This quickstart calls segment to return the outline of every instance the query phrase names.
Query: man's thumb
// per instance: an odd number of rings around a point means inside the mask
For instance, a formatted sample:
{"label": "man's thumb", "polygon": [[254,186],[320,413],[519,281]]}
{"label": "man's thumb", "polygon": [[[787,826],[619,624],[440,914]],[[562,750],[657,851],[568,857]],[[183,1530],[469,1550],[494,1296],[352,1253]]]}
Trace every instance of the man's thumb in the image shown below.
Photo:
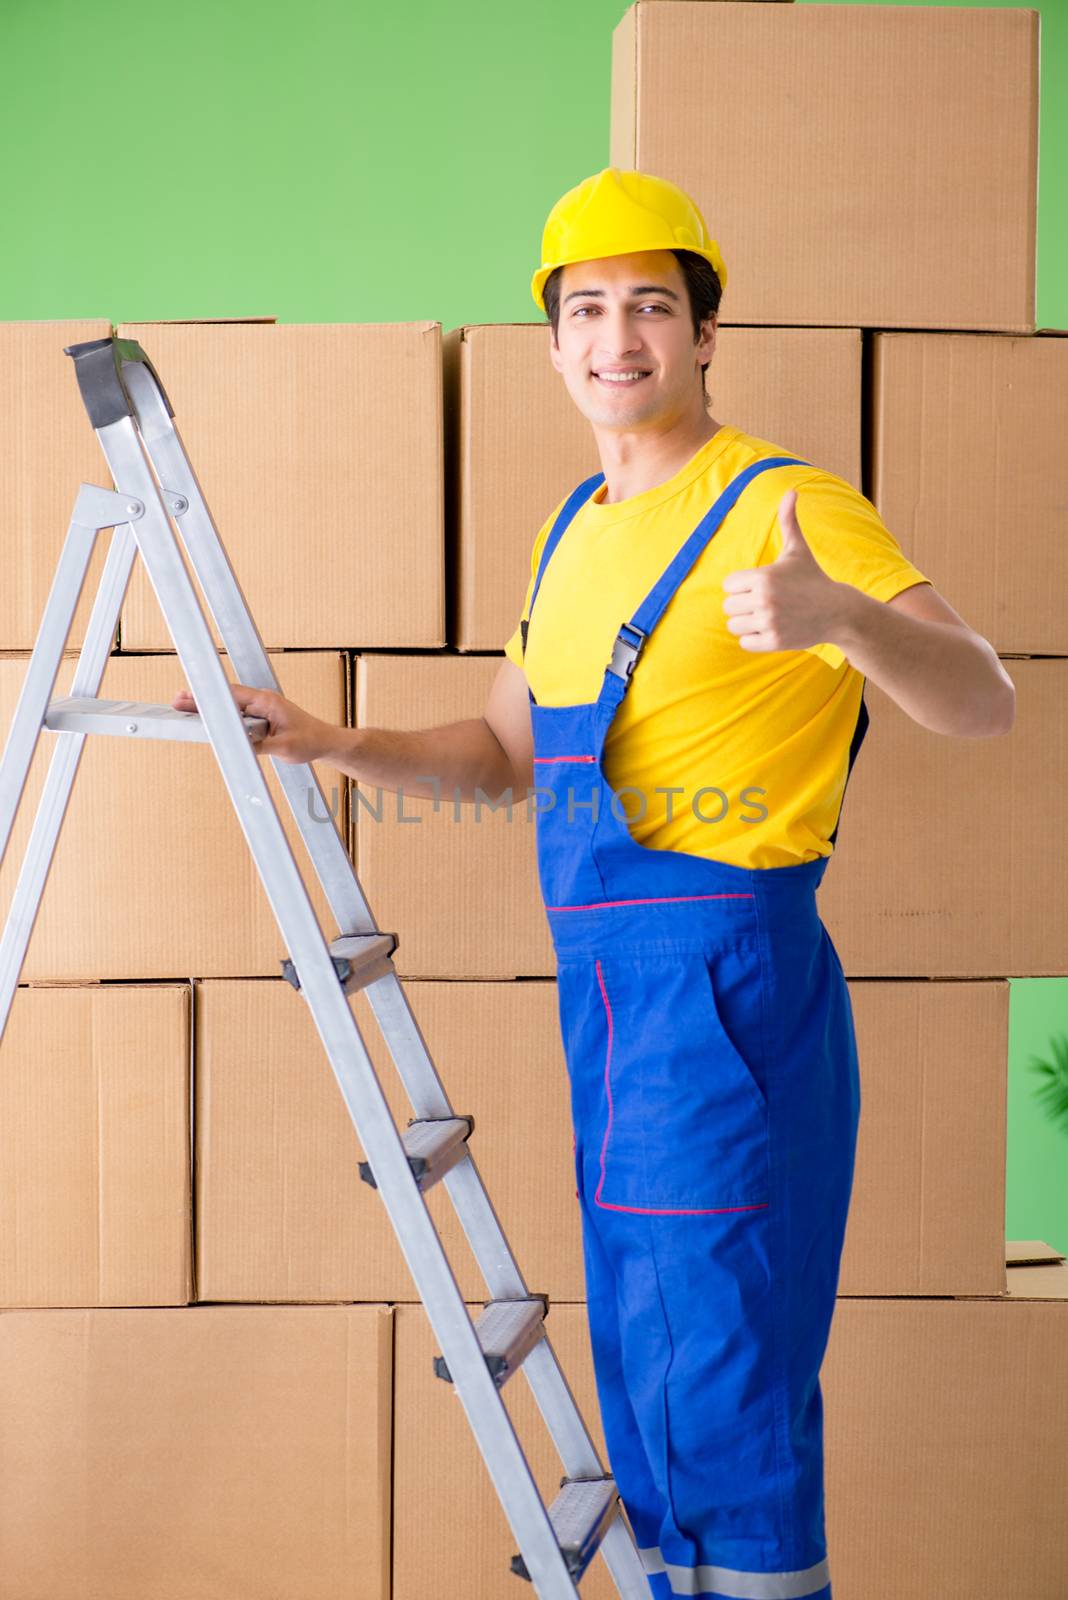
{"label": "man's thumb", "polygon": [[789,490],[783,497],[780,503],[778,516],[782,539],[782,553],[809,552],[809,547],[800,528],[796,513],[797,491]]}

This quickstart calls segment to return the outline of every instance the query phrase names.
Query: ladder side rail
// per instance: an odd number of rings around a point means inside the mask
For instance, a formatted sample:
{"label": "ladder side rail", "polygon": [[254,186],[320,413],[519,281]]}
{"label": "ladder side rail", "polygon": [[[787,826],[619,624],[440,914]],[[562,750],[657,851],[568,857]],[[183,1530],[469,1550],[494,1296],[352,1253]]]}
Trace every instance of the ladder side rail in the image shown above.
{"label": "ladder side rail", "polygon": [[[492,1300],[525,1299],[530,1293],[478,1170],[470,1149],[465,1159],[456,1164],[443,1178]],[[521,1364],[568,1478],[601,1477],[606,1473],[546,1332]],[[394,1054],[402,1077],[401,1061],[406,1053],[426,1053],[426,1044],[410,1010],[399,978],[394,974],[369,986],[366,992],[388,1044],[397,1039],[401,1048]],[[444,1095],[441,1101],[415,1107],[419,1116],[455,1116]],[[644,1600],[647,1589],[638,1589]]]}
{"label": "ladder side rail", "polygon": [[599,1549],[622,1600],[649,1600],[650,1587],[632,1530],[621,1508],[603,1537]]}
{"label": "ladder side rail", "polygon": [[[282,692],[243,592],[220,537],[178,430],[149,369],[136,363],[124,367],[124,380],[144,447],[162,487],[184,500],[185,508],[173,513],[181,539],[239,683]],[[276,774],[341,934],[355,934],[380,931],[351,867],[350,858],[311,764],[286,762],[272,758]]]}
{"label": "ladder side rail", "polygon": [[[528,1298],[530,1291],[478,1171],[470,1149],[465,1159],[457,1163],[443,1179],[493,1300]],[[522,1366],[569,1477],[601,1476],[605,1472],[546,1334],[527,1355]],[[399,979],[395,973],[369,986],[365,991],[403,1079],[418,1116],[441,1117],[456,1115],[445,1096],[417,1101],[415,1075],[405,1070],[409,1058],[425,1057],[428,1070],[439,1083],[424,1039]]]}
{"label": "ladder side rail", "polygon": [[278,815],[180,552],[162,495],[151,474],[130,415],[96,430],[115,480],[145,503],[138,529],[139,547],[250,849],[356,1131],[369,1158],[398,1239],[509,1522],[540,1595],[549,1600],[570,1600],[577,1593],[511,1420],[487,1366],[471,1320],[426,1204],[409,1167],[405,1151]]}
{"label": "ladder side rail", "polygon": [[74,515],[71,519],[49,593],[38,633],[26,669],[0,763],[0,860],[2,864],[55,683],[93,552],[97,530],[84,527]]}
{"label": "ladder side rail", "polygon": [[[528,1352],[521,1366],[569,1479],[600,1478],[607,1474],[547,1333]],[[625,1520],[621,1500],[616,1514],[598,1547],[622,1600],[649,1600],[649,1584],[629,1522]]]}
{"label": "ladder side rail", "polygon": [[[5,849],[44,718],[98,529],[85,540],[86,527],[72,521],[61,561],[63,579],[57,571],[24,683],[0,773],[0,784],[5,812],[11,806],[11,818],[3,839]],[[57,740],[0,942],[0,1044],[4,1034],[81,756],[85,734],[58,732]],[[131,523],[116,523],[74,675],[74,693],[96,694],[115,636],[120,610],[137,549]],[[101,514],[118,517],[126,502],[108,491],[95,489],[91,494],[105,497]],[[87,515],[84,485],[74,515]]]}
{"label": "ladder side rail", "polygon": [[574,1478],[605,1476],[606,1472],[570,1387],[546,1335],[528,1352],[520,1370],[525,1374],[535,1400],[558,1451],[568,1476]]}
{"label": "ladder side rail", "polygon": [[[394,972],[372,984],[364,991],[417,1117],[449,1117],[458,1114],[452,1108],[399,977]],[[465,1158],[444,1175],[444,1182],[492,1299],[528,1298],[529,1291],[469,1149]]]}
{"label": "ladder side rail", "polygon": [[[492,1300],[528,1298],[530,1292],[477,1169],[471,1150],[443,1178]],[[568,1478],[603,1477],[605,1470],[546,1331],[522,1361],[523,1370]],[[407,1059],[425,1056],[429,1074],[437,1084],[436,1070],[399,978],[395,973],[372,984],[365,991],[418,1116],[439,1117],[455,1115],[442,1089],[440,1096],[420,1099],[418,1075],[404,1069]],[[599,1546],[622,1600],[648,1600],[648,1583],[629,1527],[618,1515]]]}

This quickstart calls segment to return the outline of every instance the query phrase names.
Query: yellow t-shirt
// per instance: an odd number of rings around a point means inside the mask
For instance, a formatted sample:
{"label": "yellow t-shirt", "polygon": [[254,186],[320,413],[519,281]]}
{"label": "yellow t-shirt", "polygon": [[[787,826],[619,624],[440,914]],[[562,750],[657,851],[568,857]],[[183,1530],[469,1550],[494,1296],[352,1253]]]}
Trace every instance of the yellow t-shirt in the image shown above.
{"label": "yellow t-shirt", "polygon": [[[646,847],[679,850],[750,868],[791,865],[831,853],[865,681],[837,646],[824,642],[801,651],[745,650],[727,627],[722,581],[729,573],[775,561],[781,551],[778,505],[786,489],[795,488],[798,525],[823,571],[882,602],[927,578],[906,559],[869,500],[838,475],[814,466],[782,466],[757,475],[744,490],[696,561],[644,646],[606,739],[604,769],[633,837]],[[756,459],[799,453],[723,425],[670,480],[649,490],[606,506],[602,484],[575,516],[549,560],[536,600],[524,660],[519,627],[503,647],[508,658],[523,669],[539,705],[581,704],[597,698],[618,628],[628,620],[727,484]],[[563,500],[536,536],[522,617],[527,618],[541,552]]]}

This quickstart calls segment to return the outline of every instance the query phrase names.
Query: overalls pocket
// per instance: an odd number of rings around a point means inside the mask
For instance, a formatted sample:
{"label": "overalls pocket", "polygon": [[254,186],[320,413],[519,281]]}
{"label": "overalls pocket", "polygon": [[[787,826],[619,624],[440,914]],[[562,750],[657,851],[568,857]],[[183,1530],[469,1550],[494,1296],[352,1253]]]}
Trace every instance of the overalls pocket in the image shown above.
{"label": "overalls pocket", "polygon": [[755,948],[709,951],[689,949],[633,955],[616,952],[594,961],[586,1049],[598,1038],[600,1085],[596,1098],[589,1083],[584,1103],[599,1116],[599,1168],[593,1202],[601,1208],[647,1214],[690,1214],[766,1208],[769,1198],[767,1102],[763,1086],[749,1063],[761,1058],[762,1003],[760,957]]}

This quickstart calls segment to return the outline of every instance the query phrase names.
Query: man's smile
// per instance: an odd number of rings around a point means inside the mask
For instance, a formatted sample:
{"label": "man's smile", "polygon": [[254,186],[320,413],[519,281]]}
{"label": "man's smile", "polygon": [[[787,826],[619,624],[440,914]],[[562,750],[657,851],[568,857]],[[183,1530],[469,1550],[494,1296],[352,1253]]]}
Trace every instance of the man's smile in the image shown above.
{"label": "man's smile", "polygon": [[649,369],[639,369],[635,368],[623,369],[595,369],[591,375],[598,381],[608,385],[619,387],[634,384],[651,374]]}

